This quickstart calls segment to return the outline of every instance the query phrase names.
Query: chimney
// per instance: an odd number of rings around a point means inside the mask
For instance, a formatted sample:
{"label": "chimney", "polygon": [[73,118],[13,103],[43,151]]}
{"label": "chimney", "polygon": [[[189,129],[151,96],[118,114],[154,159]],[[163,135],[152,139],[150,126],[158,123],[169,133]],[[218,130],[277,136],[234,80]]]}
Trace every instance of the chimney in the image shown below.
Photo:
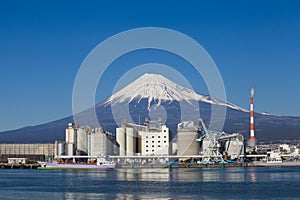
{"label": "chimney", "polygon": [[250,147],[254,147],[255,145],[255,136],[254,115],[254,105],[253,100],[254,92],[255,90],[253,86],[251,89],[250,105],[250,136],[249,145]]}

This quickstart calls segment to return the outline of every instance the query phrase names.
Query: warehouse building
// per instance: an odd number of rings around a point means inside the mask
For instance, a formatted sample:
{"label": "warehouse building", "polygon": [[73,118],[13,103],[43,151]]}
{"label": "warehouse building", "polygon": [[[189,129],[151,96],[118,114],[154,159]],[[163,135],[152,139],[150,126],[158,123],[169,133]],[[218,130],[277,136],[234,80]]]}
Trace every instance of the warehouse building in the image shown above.
{"label": "warehouse building", "polygon": [[43,161],[47,161],[53,159],[56,152],[55,151],[55,145],[53,144],[0,144],[0,162],[7,162],[9,157],[10,158],[25,158],[29,160],[27,161],[38,161],[36,160]]}

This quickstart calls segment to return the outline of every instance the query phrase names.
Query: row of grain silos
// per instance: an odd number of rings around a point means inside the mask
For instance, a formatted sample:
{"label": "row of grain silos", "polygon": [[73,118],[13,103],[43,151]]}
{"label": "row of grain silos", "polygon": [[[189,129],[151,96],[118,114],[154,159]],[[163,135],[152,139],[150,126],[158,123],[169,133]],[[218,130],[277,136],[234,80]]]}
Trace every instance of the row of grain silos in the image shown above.
{"label": "row of grain silos", "polygon": [[132,156],[136,153],[137,136],[138,135],[137,130],[131,127],[121,127],[116,129],[116,140],[119,145],[119,155],[122,156]]}
{"label": "row of grain silos", "polygon": [[65,134],[65,141],[56,141],[55,145],[56,147],[56,157],[65,156],[69,156],[71,157],[76,155],[87,156],[102,156],[111,155],[113,152],[113,141],[107,137],[109,133],[104,132],[102,128],[98,128],[92,129],[88,127],[84,127],[80,126],[70,123],[67,128]]}

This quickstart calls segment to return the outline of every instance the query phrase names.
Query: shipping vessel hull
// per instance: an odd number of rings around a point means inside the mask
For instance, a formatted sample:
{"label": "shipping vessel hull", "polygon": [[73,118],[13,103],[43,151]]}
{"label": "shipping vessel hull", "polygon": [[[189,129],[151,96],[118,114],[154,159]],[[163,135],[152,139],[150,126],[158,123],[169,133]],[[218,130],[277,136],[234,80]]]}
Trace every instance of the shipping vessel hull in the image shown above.
{"label": "shipping vessel hull", "polygon": [[103,164],[99,165],[93,164],[69,164],[51,163],[40,162],[38,163],[42,166],[37,169],[97,169],[102,170],[113,169],[115,168],[115,164]]}

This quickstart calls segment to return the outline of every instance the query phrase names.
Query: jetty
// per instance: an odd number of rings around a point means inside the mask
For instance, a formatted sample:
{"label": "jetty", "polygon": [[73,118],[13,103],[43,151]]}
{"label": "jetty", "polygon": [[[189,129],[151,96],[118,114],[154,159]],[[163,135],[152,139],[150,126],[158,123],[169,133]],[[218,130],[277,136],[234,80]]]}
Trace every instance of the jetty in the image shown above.
{"label": "jetty", "polygon": [[3,169],[37,169],[37,168],[41,166],[37,163],[29,164],[24,163],[20,164],[12,163],[0,163],[0,168]]}

